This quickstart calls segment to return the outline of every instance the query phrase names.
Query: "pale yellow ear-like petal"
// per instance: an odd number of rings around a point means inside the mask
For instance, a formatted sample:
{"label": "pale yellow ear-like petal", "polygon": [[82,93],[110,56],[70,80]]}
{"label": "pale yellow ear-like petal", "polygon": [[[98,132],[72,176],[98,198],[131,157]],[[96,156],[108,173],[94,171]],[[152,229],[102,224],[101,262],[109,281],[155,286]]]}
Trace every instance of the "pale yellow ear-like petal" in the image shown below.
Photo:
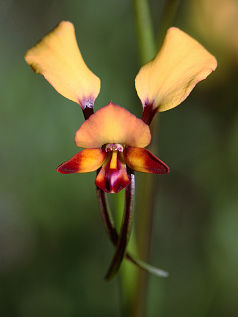
{"label": "pale yellow ear-like petal", "polygon": [[175,107],[181,103],[186,98],[197,83],[207,77],[212,71],[216,69],[217,63],[216,59],[201,45],[194,39],[179,29],[174,27],[173,27],[168,30],[161,49],[153,60],[142,67],[136,77],[135,82],[137,93],[144,107],[149,105],[153,110],[158,109],[157,111],[165,111]]}
{"label": "pale yellow ear-like petal", "polygon": [[25,61],[32,67],[35,72],[43,75],[46,79],[60,94],[69,99],[80,104],[83,109],[87,106],[92,108],[95,99],[98,95],[100,90],[100,79],[93,73],[89,69],[86,65],[82,57],[77,44],[74,27],[72,23],[65,21],[63,21],[50,33],[43,38],[39,43],[26,52]]}

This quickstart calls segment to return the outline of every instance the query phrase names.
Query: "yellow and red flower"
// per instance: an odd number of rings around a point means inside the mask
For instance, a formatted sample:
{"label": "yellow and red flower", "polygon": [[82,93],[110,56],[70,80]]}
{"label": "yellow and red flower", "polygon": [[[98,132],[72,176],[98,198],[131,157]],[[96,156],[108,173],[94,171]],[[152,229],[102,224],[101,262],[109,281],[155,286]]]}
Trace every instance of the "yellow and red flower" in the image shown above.
{"label": "yellow and red flower", "polygon": [[151,142],[151,136],[149,127],[142,120],[137,118],[125,109],[111,102],[106,106],[100,109],[87,120],[82,125],[76,133],[75,138],[76,145],[85,149],[75,155],[68,161],[59,166],[57,170],[63,174],[74,173],[82,173],[94,171],[100,169],[95,182],[97,186],[106,192],[111,193],[117,193],[129,184],[129,178],[127,172],[127,167],[133,170],[150,173],[161,174],[168,173],[168,167],[148,150],[143,148]]}
{"label": "yellow and red flower", "polygon": [[62,173],[84,173],[100,169],[96,179],[96,185],[105,191],[115,193],[126,187],[129,182],[127,168],[138,171],[159,174],[169,173],[168,167],[145,148],[150,143],[151,137],[148,125],[158,111],[164,111],[177,106],[186,98],[197,82],[207,77],[210,72],[216,68],[216,59],[201,46],[198,42],[182,31],[177,28],[169,28],[163,46],[153,61],[143,66],[136,77],[135,84],[137,92],[143,106],[143,113],[142,120],[137,118],[122,107],[111,103],[93,114],[94,102],[100,91],[100,80],[86,65],[78,48],[73,23],[63,21],[50,33],[46,36],[35,46],[26,53],[25,58],[28,64],[38,73],[42,74],[53,87],[62,95],[80,105],[83,111],[86,120],[78,130],[75,137],[76,145],[85,149],[75,155],[68,161],[59,166],[57,170]]}
{"label": "yellow and red flower", "polygon": [[[157,112],[166,111],[179,105],[190,93],[196,84],[207,77],[217,66],[216,59],[207,50],[191,37],[177,28],[173,27],[168,30],[161,49],[152,61],[143,66],[136,77],[135,82],[136,91],[143,105],[142,119],[137,118],[125,109],[111,102],[94,113],[94,102],[100,91],[100,79],[88,68],[83,59],[77,44],[73,23],[62,21],[53,31],[47,35],[36,45],[27,52],[25,56],[26,62],[32,67],[35,72],[42,74],[49,83],[63,96],[79,104],[86,120],[77,131],[75,137],[76,146],[85,148],[57,168],[58,172],[65,174],[72,173],[84,173],[94,171],[98,171],[95,182],[97,187],[98,198],[107,232],[116,248],[116,252],[106,278],[110,279],[118,270],[125,254],[130,261],[146,270],[166,277],[166,273],[155,269],[139,260],[134,259],[130,254],[125,253],[129,237],[133,199],[135,187],[133,171],[137,171],[158,174],[164,174],[169,172],[169,167],[144,147],[150,144],[151,138],[149,125]],[[116,193],[126,187],[125,211],[119,236],[111,221],[106,204],[105,193]]]}

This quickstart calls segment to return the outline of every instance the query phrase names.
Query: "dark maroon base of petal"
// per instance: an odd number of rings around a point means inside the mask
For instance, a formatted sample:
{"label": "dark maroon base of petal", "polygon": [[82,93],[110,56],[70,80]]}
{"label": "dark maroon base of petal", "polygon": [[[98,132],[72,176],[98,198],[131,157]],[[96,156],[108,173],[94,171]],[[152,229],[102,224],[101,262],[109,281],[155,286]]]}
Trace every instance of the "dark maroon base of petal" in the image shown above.
{"label": "dark maroon base of petal", "polygon": [[153,102],[145,101],[143,106],[143,110],[142,119],[146,124],[150,125],[154,117],[158,110],[157,108],[153,109]]}

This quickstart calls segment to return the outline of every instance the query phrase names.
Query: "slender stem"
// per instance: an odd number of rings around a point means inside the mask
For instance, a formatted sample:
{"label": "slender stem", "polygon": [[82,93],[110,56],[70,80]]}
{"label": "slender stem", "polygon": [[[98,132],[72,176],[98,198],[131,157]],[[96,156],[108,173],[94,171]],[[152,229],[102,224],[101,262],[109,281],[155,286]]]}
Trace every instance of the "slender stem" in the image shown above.
{"label": "slender stem", "polygon": [[130,171],[128,174],[130,182],[125,191],[126,198],[125,199],[125,207],[121,229],[115,253],[109,269],[107,273],[105,279],[109,280],[114,277],[114,276],[118,271],[122,262],[123,259],[126,252],[126,248],[129,240],[132,218],[133,205],[135,189],[135,177],[133,171]]}
{"label": "slender stem", "polygon": [[176,16],[181,0],[167,0],[165,6],[161,23],[160,23],[158,35],[157,40],[157,46],[160,47],[162,43],[166,30],[171,26]]}
{"label": "slender stem", "polygon": [[138,41],[140,56],[141,63],[144,64],[150,60],[154,57],[156,52],[156,48],[154,36],[152,23],[151,21],[150,12],[147,0],[133,0],[135,16],[136,18],[136,25],[137,29]]}
{"label": "slender stem", "polygon": [[[139,196],[140,202],[137,209],[137,217],[136,236],[138,245],[138,251],[140,258],[147,261],[149,257],[151,237],[153,214],[152,194],[153,184],[152,185],[153,180],[152,175],[143,175],[140,180],[140,192],[144,194]],[[154,56],[156,52],[156,48],[155,37],[153,32],[151,19],[148,2],[147,0],[133,0],[135,11],[136,22],[139,42],[141,41],[140,47],[140,55],[141,63],[143,64],[151,60]],[[131,317],[144,317],[146,314],[146,308],[148,284],[148,276],[145,272],[139,271],[137,277]],[[148,119],[148,123],[150,123],[152,119]],[[149,28],[146,28],[145,25],[149,25]],[[142,15],[144,19],[141,18]]]}
{"label": "slender stem", "polygon": [[[137,229],[137,238],[139,255],[142,259],[147,261],[149,257],[150,251],[151,238],[153,218],[153,214],[155,190],[153,174],[140,177],[140,189],[143,194],[143,198],[138,205],[137,214],[138,217],[136,231]],[[154,50],[156,46],[154,40],[153,32],[150,26],[146,29],[145,25],[151,25],[151,18],[149,14],[148,4],[147,0],[133,0],[135,11],[136,22],[139,36],[140,46],[140,55],[142,64],[149,61],[149,56],[151,56],[151,46]],[[140,271],[138,275],[136,291],[134,296],[134,300],[132,316],[138,317],[142,317],[146,315],[146,307],[147,281],[147,273]],[[167,1],[160,26],[160,31],[158,37],[159,44],[160,44],[166,29],[170,25],[176,14],[179,3],[179,0],[167,0]],[[143,113],[143,119],[149,124],[151,123],[154,114],[150,112],[150,117],[147,113]],[[152,152],[157,145],[155,142],[155,135],[153,135],[153,142],[151,145]],[[152,131],[157,130],[156,127],[158,120],[152,123]],[[143,3],[146,7],[146,13],[144,13],[141,3]],[[143,21],[140,16],[146,17],[147,22]],[[148,37],[148,29],[153,34]],[[145,45],[145,36],[147,39],[147,45]],[[142,10],[139,13],[138,10]],[[152,42],[149,45],[148,42]]]}

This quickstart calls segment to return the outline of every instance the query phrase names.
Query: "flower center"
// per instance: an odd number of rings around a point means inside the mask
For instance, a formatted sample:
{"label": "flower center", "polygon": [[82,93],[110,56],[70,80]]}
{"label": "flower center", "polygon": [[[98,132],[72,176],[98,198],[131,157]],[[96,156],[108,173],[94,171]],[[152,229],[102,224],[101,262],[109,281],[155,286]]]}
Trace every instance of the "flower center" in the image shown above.
{"label": "flower center", "polygon": [[102,145],[102,150],[107,153],[106,158],[98,174],[95,182],[97,186],[103,190],[108,193],[116,193],[127,186],[129,184],[129,180],[127,172],[126,164],[123,156],[123,152],[125,147],[121,144],[117,143],[110,143]]}
{"label": "flower center", "polygon": [[124,148],[121,144],[117,143],[112,143],[110,144],[106,144],[105,149],[106,152],[115,151],[123,152]]}

